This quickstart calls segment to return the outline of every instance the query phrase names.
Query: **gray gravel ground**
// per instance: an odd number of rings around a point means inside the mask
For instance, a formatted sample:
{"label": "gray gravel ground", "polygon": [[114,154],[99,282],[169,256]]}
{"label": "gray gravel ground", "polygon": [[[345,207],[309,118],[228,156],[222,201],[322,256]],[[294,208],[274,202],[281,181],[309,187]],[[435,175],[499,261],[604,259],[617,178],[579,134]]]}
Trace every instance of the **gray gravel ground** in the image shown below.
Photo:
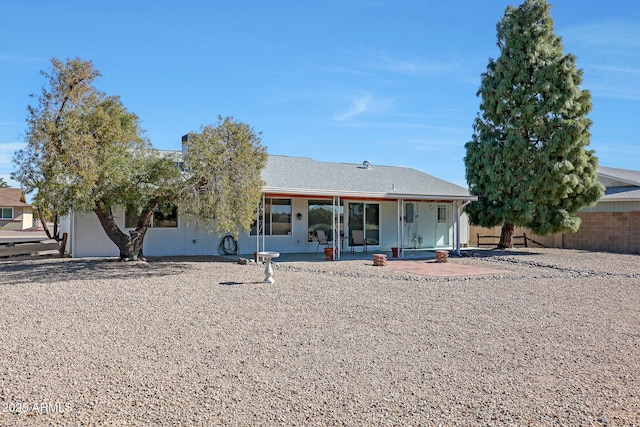
{"label": "gray gravel ground", "polygon": [[453,259],[449,262],[501,269],[502,273],[488,276],[433,278],[373,266],[371,261],[355,261],[276,264],[276,284],[262,284],[263,269],[254,265],[243,266],[213,258],[176,258],[127,263],[104,260],[58,259],[2,259],[0,263],[0,426],[83,425],[313,425],[425,425],[495,426],[499,425],[640,426],[640,256],[561,250],[528,250],[482,253],[487,256]]}

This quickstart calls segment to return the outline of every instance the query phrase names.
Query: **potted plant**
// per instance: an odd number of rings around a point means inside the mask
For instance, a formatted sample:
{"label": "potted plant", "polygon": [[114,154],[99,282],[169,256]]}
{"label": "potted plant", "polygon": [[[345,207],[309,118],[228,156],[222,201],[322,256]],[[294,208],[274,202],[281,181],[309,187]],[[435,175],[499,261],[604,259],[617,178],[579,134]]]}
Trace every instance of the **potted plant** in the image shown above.
{"label": "potted plant", "polygon": [[331,261],[335,259],[334,255],[335,253],[335,249],[331,247],[325,247],[324,250],[326,258],[326,260],[330,260]]}

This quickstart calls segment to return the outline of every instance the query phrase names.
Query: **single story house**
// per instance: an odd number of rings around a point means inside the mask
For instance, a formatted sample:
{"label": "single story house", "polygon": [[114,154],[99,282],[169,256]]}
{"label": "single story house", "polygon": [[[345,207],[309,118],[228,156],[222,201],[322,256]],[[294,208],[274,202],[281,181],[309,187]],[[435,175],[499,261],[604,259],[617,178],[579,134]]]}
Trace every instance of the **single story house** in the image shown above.
{"label": "single story house", "polygon": [[[548,247],[613,252],[618,253],[640,254],[640,171],[606,167],[597,168],[598,179],[605,187],[605,195],[592,207],[585,207],[576,214],[582,219],[580,229],[576,232],[568,232],[544,236],[535,235],[525,228],[516,228],[515,235],[521,235],[525,233],[536,241]],[[493,229],[471,226],[471,237],[470,242],[472,246],[478,245],[477,236],[500,235],[499,227]]]}
{"label": "single story house", "polygon": [[0,189],[0,228],[7,230],[24,230],[33,226],[33,207],[27,203],[24,193],[22,189],[5,187]]}
{"label": "single story house", "polygon": [[[239,234],[237,242],[240,253],[245,254],[266,250],[287,253],[321,252],[324,246],[336,248],[336,259],[345,251],[386,251],[396,248],[402,257],[403,250],[430,249],[457,250],[469,240],[468,221],[461,208],[477,198],[471,195],[467,189],[411,168],[375,165],[366,161],[360,164],[315,161],[310,158],[270,155],[262,174],[264,184],[261,203],[257,208],[256,220],[250,231]],[[158,210],[146,235],[143,251],[146,256],[198,255],[217,254],[223,237],[200,231],[190,224],[175,210],[172,215],[165,216]],[[69,233],[68,248],[74,257],[118,256],[118,250],[103,231],[94,213],[75,213],[66,217],[61,225],[62,231]],[[135,224],[134,218],[128,219],[125,209],[113,211],[122,230]],[[174,156],[178,164],[181,160],[181,151],[166,153]]]}

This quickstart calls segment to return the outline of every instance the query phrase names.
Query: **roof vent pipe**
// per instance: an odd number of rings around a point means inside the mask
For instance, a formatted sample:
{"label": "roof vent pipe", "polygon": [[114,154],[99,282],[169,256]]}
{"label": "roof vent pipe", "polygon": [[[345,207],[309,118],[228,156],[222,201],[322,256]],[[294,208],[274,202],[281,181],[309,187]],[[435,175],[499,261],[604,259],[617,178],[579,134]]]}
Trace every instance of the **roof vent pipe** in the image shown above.
{"label": "roof vent pipe", "polygon": [[363,163],[364,168],[368,170],[371,169],[371,162],[367,160],[366,159]]}

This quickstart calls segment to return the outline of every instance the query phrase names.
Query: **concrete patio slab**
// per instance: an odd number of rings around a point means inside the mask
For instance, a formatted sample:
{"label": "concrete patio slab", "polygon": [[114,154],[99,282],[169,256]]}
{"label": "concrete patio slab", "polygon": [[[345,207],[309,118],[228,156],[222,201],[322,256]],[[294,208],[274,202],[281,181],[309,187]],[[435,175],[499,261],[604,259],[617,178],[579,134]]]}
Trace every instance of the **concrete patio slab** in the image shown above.
{"label": "concrete patio slab", "polygon": [[440,263],[433,260],[423,261],[417,260],[413,261],[401,260],[389,260],[386,267],[393,270],[406,272],[423,275],[438,277],[448,277],[467,276],[484,275],[501,274],[507,272],[503,270],[460,264],[451,261],[444,263]]}

